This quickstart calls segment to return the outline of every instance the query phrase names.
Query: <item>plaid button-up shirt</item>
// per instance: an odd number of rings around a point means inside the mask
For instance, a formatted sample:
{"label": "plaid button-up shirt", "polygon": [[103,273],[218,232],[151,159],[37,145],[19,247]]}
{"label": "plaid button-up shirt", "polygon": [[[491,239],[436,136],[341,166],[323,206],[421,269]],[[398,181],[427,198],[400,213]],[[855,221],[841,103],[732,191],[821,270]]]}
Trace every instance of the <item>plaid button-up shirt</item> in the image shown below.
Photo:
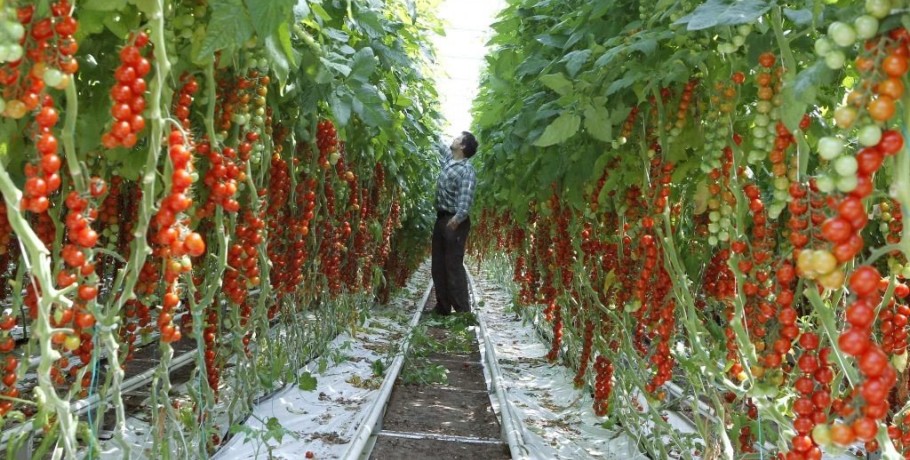
{"label": "plaid button-up shirt", "polygon": [[441,154],[442,170],[437,180],[436,201],[437,210],[454,213],[456,220],[459,224],[467,218],[473,201],[476,179],[474,169],[468,159],[454,160],[450,149],[442,143],[439,148]]}

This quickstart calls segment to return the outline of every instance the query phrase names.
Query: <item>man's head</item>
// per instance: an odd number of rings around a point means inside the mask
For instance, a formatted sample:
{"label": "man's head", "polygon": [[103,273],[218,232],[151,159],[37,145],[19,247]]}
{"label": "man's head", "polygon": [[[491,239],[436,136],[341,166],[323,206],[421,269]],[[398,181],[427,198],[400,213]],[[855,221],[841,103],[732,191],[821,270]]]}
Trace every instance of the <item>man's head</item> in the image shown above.
{"label": "man's head", "polygon": [[478,145],[478,143],[474,135],[464,130],[461,135],[455,137],[451,146],[453,152],[459,151],[464,154],[464,158],[471,158],[476,152]]}

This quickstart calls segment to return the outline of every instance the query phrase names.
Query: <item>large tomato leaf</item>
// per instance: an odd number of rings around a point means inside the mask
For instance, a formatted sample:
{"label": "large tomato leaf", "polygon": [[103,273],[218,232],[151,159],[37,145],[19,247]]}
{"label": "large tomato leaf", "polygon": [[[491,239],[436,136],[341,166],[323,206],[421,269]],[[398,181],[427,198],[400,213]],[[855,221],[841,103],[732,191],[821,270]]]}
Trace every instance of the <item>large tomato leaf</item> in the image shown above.
{"label": "large tomato leaf", "polygon": [[232,47],[237,47],[245,43],[254,34],[254,27],[249,13],[241,0],[213,0],[210,4],[211,12],[211,18],[207,28],[206,33],[194,58],[194,62],[201,63],[209,62],[213,58],[216,51]]}
{"label": "large tomato leaf", "polygon": [[539,78],[540,82],[560,95],[563,96],[570,94],[573,88],[573,83],[566,78],[562,73],[544,75]]}
{"label": "large tomato leaf", "polygon": [[789,130],[794,131],[798,128],[799,123],[811,104],[816,103],[818,87],[832,83],[834,73],[823,61],[819,61],[812,66],[802,71],[793,78],[784,80],[782,97],[789,102],[783,105],[781,115],[783,123]]}
{"label": "large tomato leaf", "polygon": [[584,111],[584,122],[585,130],[594,138],[600,141],[609,142],[612,140],[612,126],[609,113],[606,107],[601,104],[596,104],[597,100],[594,104],[589,104]]}
{"label": "large tomato leaf", "polygon": [[376,87],[370,84],[363,84],[352,88],[354,97],[352,107],[354,112],[363,119],[366,124],[379,127],[383,129],[390,129],[391,125],[391,115],[385,107],[386,102],[382,93],[378,91]]}
{"label": "large tomato leaf", "polygon": [[80,27],[82,26],[81,22],[82,20],[81,15],[83,10],[106,11],[118,11],[125,7],[127,3],[127,0],[86,0],[79,3],[80,23]]}
{"label": "large tomato leaf", "polygon": [[131,5],[126,5],[119,14],[106,14],[102,19],[104,26],[115,35],[121,39],[127,38],[130,33],[138,28],[141,22],[139,10]]}
{"label": "large tomato leaf", "polygon": [[339,87],[328,96],[329,103],[336,122],[340,126],[346,126],[349,122],[354,101],[352,94],[343,87]]}
{"label": "large tomato leaf", "polygon": [[575,113],[569,111],[565,111],[559,116],[549,125],[545,129],[543,134],[532,144],[539,147],[546,147],[564,142],[576,134],[580,126],[581,117]]}
{"label": "large tomato leaf", "polygon": [[261,37],[267,37],[272,35],[277,32],[279,26],[293,20],[292,11],[293,7],[296,2],[293,0],[270,0],[266,1],[258,0],[244,0],[254,27],[257,33]]}
{"label": "large tomato leaf", "polygon": [[568,53],[560,62],[564,62],[570,78],[576,76],[583,65],[587,62],[591,55],[592,52],[589,48],[584,50],[579,50]]}
{"label": "large tomato leaf", "polygon": [[709,0],[703,4],[699,6],[690,14],[676,21],[673,25],[687,25],[687,30],[693,31],[706,29],[717,26],[745,24],[753,22],[770,10],[773,4],[764,0]]}
{"label": "large tomato leaf", "polygon": [[368,81],[370,76],[374,73],[378,65],[378,62],[373,51],[370,47],[365,47],[356,51],[353,57],[353,61],[351,68],[350,78],[364,82]]}

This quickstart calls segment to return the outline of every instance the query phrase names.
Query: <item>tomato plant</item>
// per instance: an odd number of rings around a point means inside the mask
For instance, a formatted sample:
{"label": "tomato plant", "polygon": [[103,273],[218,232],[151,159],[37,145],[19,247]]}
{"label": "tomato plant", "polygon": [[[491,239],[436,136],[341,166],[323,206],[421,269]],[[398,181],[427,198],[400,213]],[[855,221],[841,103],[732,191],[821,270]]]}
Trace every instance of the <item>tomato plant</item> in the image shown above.
{"label": "tomato plant", "polygon": [[[807,1],[767,2],[588,2],[582,5],[512,1],[495,25],[494,47],[475,108],[475,128],[487,153],[479,171],[478,200],[483,214],[474,251],[483,260],[504,252],[513,264],[516,300],[554,329],[550,359],[562,357],[576,368],[576,385],[592,387],[596,414],[619,420],[653,457],[690,456],[704,444],[684,442],[682,433],[658,420],[668,390],[696,395],[726,422],[726,430],[701,429],[701,442],[716,443],[718,458],[816,458],[854,444],[894,459],[907,454],[905,416],[908,408],[905,300],[910,242],[903,232],[910,198],[910,156],[904,147],[908,109],[905,92],[908,50],[906,2],[889,0],[821,4]],[[561,280],[554,296],[554,266],[562,273],[589,274]],[[641,394],[651,407],[635,410]]]}
{"label": "tomato plant", "polygon": [[[331,338],[333,333],[357,322],[358,311],[349,300],[388,296],[423,260],[433,179],[425,173],[437,164],[432,133],[439,129],[436,90],[421,76],[432,53],[428,36],[439,26],[426,2],[381,1],[363,4],[311,1],[244,2],[231,0],[204,2],[152,1],[90,2],[55,1],[9,1],[0,6],[0,177],[0,301],[0,352],[3,363],[0,415],[45,429],[44,446],[54,446],[68,458],[94,456],[104,449],[94,435],[80,436],[78,426],[96,435],[106,412],[114,414],[114,443],[125,457],[130,456],[121,386],[138,348],[154,343],[160,357],[151,393],[161,409],[152,411],[150,425],[154,440],[148,456],[199,458],[213,453],[230,429],[222,420],[236,421],[250,411],[251,401],[280,385],[291,384],[315,344],[272,340],[274,336]],[[168,376],[174,350],[197,346],[189,413],[177,407]],[[104,401],[87,420],[75,417],[69,402],[100,394]],[[29,346],[18,346],[13,337],[18,327],[28,331]],[[326,311],[315,324],[300,319],[307,311]],[[35,372],[38,383],[20,382],[20,376]]]}

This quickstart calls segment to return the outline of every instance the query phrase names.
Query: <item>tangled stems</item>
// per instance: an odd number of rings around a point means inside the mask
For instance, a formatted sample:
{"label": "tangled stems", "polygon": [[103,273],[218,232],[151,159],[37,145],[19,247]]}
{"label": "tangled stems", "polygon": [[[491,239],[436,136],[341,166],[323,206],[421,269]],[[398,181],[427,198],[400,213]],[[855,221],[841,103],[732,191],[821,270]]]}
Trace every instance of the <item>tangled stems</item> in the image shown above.
{"label": "tangled stems", "polygon": [[[119,352],[119,344],[114,333],[115,326],[126,303],[131,297],[150,249],[146,240],[147,232],[155,206],[155,188],[157,176],[157,166],[164,136],[165,125],[161,109],[170,68],[164,38],[164,25],[163,0],[154,0],[148,3],[152,11],[148,11],[149,19],[150,37],[155,46],[155,79],[151,82],[149,100],[149,118],[151,122],[149,138],[149,146],[140,180],[141,190],[137,220],[134,230],[130,259],[123,270],[119,272],[111,292],[125,293],[117,296],[110,309],[100,317],[101,342],[111,363],[120,363]],[[130,458],[130,444],[125,440],[126,424],[126,416],[120,388],[124,378],[124,373],[120,365],[111,366],[111,385],[106,389],[112,397],[116,416],[116,422],[113,430],[115,439],[125,458]]]}
{"label": "tangled stems", "polygon": [[34,322],[32,333],[38,338],[41,349],[41,357],[37,369],[38,387],[34,389],[35,399],[39,406],[39,412],[33,422],[36,428],[42,428],[49,424],[49,414],[46,408],[52,408],[59,426],[59,436],[67,455],[74,457],[78,446],[76,439],[76,421],[71,411],[69,402],[57,395],[50,373],[53,364],[61,355],[51,346],[51,335],[56,331],[50,326],[51,310],[56,303],[71,308],[71,301],[64,295],[76,288],[72,286],[58,291],[54,286],[50,259],[48,250],[29,225],[19,208],[22,193],[14,185],[4,165],[0,164],[0,189],[6,202],[9,223],[15,231],[24,250],[22,255],[30,266],[33,279],[42,295],[38,296],[38,315]]}
{"label": "tangled stems", "polygon": [[[903,210],[903,229],[910,229],[910,146],[905,142],[901,151],[895,158],[896,162],[894,181],[892,188],[892,192],[900,203]],[[902,131],[904,139],[910,139],[908,129],[910,126],[910,93],[903,95],[904,117],[904,121]],[[910,231],[904,231],[899,244],[901,250],[906,258],[910,260]]]}

